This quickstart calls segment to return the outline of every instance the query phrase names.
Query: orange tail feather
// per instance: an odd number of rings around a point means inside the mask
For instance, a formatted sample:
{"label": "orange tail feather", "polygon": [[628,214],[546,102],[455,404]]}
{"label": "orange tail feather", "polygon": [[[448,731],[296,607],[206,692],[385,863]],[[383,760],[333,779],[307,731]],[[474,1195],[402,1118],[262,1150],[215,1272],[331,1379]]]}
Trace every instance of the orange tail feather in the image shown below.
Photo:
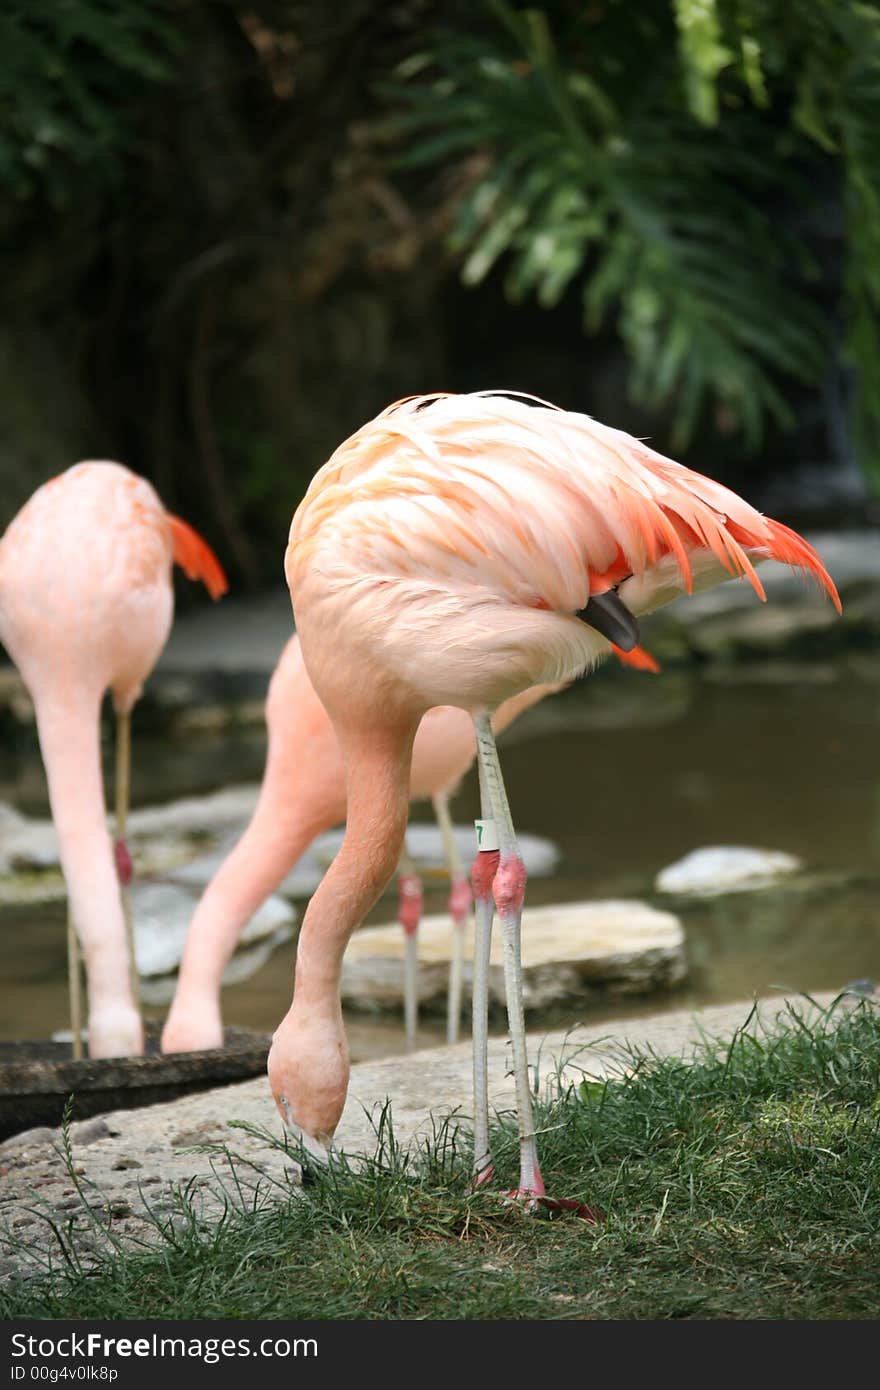
{"label": "orange tail feather", "polygon": [[662,668],[653,656],[646,650],[638,645],[627,653],[619,647],[612,643],[611,650],[621,663],[633,669],[649,672],[653,674],[660,674]]}
{"label": "orange tail feather", "polygon": [[771,534],[771,544],[768,549],[771,558],[801,570],[812,576],[830,597],[838,613],[842,612],[841,601],[836,587],[815,550],[803,537],[782,523],[766,518]]}
{"label": "orange tail feather", "polygon": [[174,560],[191,580],[202,580],[214,600],[219,599],[228,589],[228,583],[223,569],[214,552],[192,527],[176,516],[168,514],[169,523],[171,528]]}

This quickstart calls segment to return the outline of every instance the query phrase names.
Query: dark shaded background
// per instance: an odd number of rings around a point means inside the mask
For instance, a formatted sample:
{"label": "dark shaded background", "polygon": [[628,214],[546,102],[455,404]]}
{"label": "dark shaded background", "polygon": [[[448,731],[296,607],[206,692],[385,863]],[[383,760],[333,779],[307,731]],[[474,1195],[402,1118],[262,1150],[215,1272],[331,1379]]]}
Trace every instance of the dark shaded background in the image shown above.
{"label": "dark shaded background", "polygon": [[[290,515],[312,474],[347,433],[398,396],[425,390],[499,386],[532,391],[638,433],[788,517],[863,518],[872,506],[862,479],[873,467],[871,382],[876,289],[862,269],[880,243],[880,175],[870,141],[880,103],[880,45],[876,6],[842,3],[716,4],[717,31],[685,31],[673,3],[516,4],[275,0],[64,0],[33,6],[6,0],[0,9],[0,177],[3,234],[0,330],[0,522],[5,523],[38,483],[81,457],[115,457],[154,480],[167,504],[200,527],[222,555],[237,589],[278,583]],[[754,201],[766,223],[805,252],[791,282],[815,316],[818,352],[785,370],[765,367],[792,414],[786,430],[765,411],[759,439],[745,439],[737,408],[736,359],[721,363],[686,442],[675,441],[682,384],[673,378],[664,397],[635,387],[626,300],[586,332],[581,291],[598,264],[594,247],[548,308],[532,293],[513,299],[506,273],[528,240],[530,225],[475,285],[461,283],[468,246],[459,224],[466,201],[542,116],[477,130],[470,150],[461,138],[462,113],[431,77],[444,55],[464,76],[495,61],[545,97],[584,77],[604,88],[623,133],[644,116],[649,78],[658,111],[673,111],[697,151],[723,140],[754,152]],[[748,24],[759,48],[763,87],[749,87],[739,55]],[[647,173],[685,188],[699,158],[677,165]],[[581,107],[588,136],[608,147],[610,126],[595,130]],[[711,45],[724,39],[729,57],[718,67]],[[542,70],[541,34],[550,36],[553,52]],[[719,245],[716,278],[724,280],[727,251]],[[866,323],[854,337],[855,302]],[[413,107],[406,83],[423,94]],[[436,137],[458,129],[457,144]]]}

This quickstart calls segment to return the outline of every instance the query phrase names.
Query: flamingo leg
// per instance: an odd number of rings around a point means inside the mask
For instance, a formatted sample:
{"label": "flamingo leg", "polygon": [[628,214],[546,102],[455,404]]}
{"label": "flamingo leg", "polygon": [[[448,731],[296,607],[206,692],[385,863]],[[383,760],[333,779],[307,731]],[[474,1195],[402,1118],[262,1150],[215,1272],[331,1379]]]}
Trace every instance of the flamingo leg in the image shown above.
{"label": "flamingo leg", "polygon": [[139,1008],[139,977],[137,968],[133,918],[129,887],[132,875],[132,864],[126,841],[127,822],[130,794],[131,740],[130,721],[130,712],[116,710],[115,788],[115,842],[114,849],[127,937],[131,988],[135,1007]]}
{"label": "flamingo leg", "polygon": [[81,959],[79,941],[69,904],[68,903],[67,936],[69,1002],[73,1053],[73,1060],[81,1060],[83,1056],[82,1028]]}
{"label": "flamingo leg", "polygon": [[499,862],[492,886],[494,902],[502,923],[503,957],[509,1028],[512,1046],[520,1144],[520,1182],[516,1196],[544,1197],[544,1187],[538,1161],[526,1043],[522,986],[521,951],[521,922],[526,876],[525,867],[518,848],[489,714],[474,716],[478,754],[498,839]]}
{"label": "flamingo leg", "polygon": [[449,795],[445,792],[438,792],[432,799],[436,819],[441,831],[450,875],[450,887],[449,908],[453,922],[452,946],[450,960],[447,1013],[447,1043],[452,1044],[457,1042],[460,1027],[465,930],[471,907],[471,893],[456,840],[449,808]]}
{"label": "flamingo leg", "polygon": [[422,912],[423,895],[421,881],[412,858],[405,844],[399,860],[399,906],[398,917],[405,934],[404,981],[404,1006],[406,1051],[414,1051],[417,1045],[418,1007],[418,928]]}
{"label": "flamingo leg", "polygon": [[[488,1026],[489,972],[492,930],[495,906],[492,895],[492,886],[499,864],[498,850],[479,848],[472,867],[471,880],[474,896],[475,930],[472,995],[472,1028],[474,1107],[474,1183],[479,1184],[491,1179],[494,1173],[489,1142],[488,1065]],[[483,817],[490,817],[491,811],[482,765],[478,766]]]}

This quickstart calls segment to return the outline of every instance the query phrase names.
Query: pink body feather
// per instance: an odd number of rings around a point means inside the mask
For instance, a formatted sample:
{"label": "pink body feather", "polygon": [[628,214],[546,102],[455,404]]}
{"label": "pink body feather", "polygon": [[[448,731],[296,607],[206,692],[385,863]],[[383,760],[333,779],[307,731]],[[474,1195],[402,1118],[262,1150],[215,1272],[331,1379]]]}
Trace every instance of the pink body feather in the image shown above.
{"label": "pink body feather", "polygon": [[338,641],[362,655],[364,678],[381,686],[391,673],[423,705],[458,704],[470,710],[496,705],[527,685],[564,682],[589,668],[610,644],[573,616],[591,597],[622,581],[621,596],[636,615],[678,593],[740,574],[764,597],[753,563],[768,556],[806,567],[838,601],[826,571],[805,541],[762,515],[727,488],[653,452],[647,445],[585,416],[490,393],[416,398],[392,406],[346,441],[316,475],[292,523],[286,568],[306,655],[311,669],[310,629],[320,630],[314,661]]}

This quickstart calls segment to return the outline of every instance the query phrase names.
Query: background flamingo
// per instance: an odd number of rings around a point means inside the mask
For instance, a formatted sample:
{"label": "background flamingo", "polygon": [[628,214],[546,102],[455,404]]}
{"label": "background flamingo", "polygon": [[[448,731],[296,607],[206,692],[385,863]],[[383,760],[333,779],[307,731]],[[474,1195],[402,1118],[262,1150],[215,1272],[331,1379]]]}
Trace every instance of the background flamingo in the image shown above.
{"label": "background flamingo", "polygon": [[[505,700],[534,684],[564,682],[586,669],[614,643],[631,650],[639,640],[636,617],[688,590],[740,574],[764,597],[753,561],[768,556],[811,572],[840,607],[835,588],[813,549],[793,531],[760,515],[734,492],[653,452],[644,443],[584,416],[492,392],[410,398],[391,407],[344,442],[315,477],[292,522],[286,567],[305,663],[339,735],[349,784],[345,841],[306,910],[299,938],[293,1002],[275,1034],[268,1065],[272,1090],[286,1126],[310,1148],[324,1153],[344,1107],[350,1067],[339,999],[340,964],[347,940],[390,878],[400,852],[407,820],[410,758],[418,723],[429,706],[454,703],[474,715],[483,809],[498,846],[478,853],[472,878],[477,910],[475,972],[484,982],[494,904],[502,918],[505,974],[520,1132],[520,1195],[543,1195],[533,1122],[523,1018],[519,938],[525,879],[488,715]],[[490,1171],[485,1073],[485,987],[474,985],[475,1171],[480,1178]]]}
{"label": "background flamingo", "polygon": [[[268,740],[266,764],[258,803],[247,829],[204,892],[188,932],[175,995],[161,1038],[165,1052],[215,1047],[222,1044],[220,997],[222,972],[251,916],[280,883],[317,835],[344,820],[346,812],[345,773],[337,736],[304,667],[298,636],[290,638],[271,678],[266,705]],[[472,723],[463,710],[447,706],[426,712],[415,740],[410,791],[411,800],[431,797],[444,837],[451,878],[450,907],[455,928],[450,975],[449,1028],[457,1030],[460,1013],[462,938],[471,903],[470,890],[456,851],[447,800],[477,755]],[[422,898],[421,885],[410,860],[404,856],[401,877],[400,916],[407,935],[406,1010],[408,1038],[414,1040],[417,1000],[416,945]],[[544,685],[520,693],[497,710],[493,722],[497,733],[554,688]]]}
{"label": "background flamingo", "polygon": [[0,636],[32,696],[69,901],[72,999],[75,1047],[79,1045],[77,936],[84,954],[88,988],[89,1051],[94,1058],[142,1052],[143,1038],[117,872],[126,878],[131,865],[121,837],[115,855],[107,829],[100,755],[100,706],[105,691],[110,688],[117,719],[117,833],[123,833],[128,794],[129,715],[167,639],[173,615],[172,559],[192,578],[202,579],[215,599],[227,590],[223,572],[211,549],[186,523],[166,512],[151,485],[117,463],[84,461],[38,489],[13,520],[0,543]]}

